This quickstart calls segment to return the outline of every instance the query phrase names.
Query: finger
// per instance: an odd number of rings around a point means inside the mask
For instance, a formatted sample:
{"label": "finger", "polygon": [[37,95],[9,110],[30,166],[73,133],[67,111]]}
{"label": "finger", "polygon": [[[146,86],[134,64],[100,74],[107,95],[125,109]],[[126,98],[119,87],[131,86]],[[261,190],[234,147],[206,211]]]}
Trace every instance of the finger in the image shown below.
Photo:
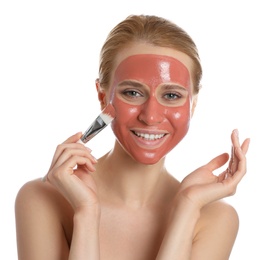
{"label": "finger", "polygon": [[[75,150],[70,150],[66,153],[64,152],[61,157],[57,160],[55,164],[41,180],[44,182],[48,179],[50,175],[53,175],[61,169],[64,173],[68,173],[72,174],[76,166],[82,166],[86,167],[89,171],[93,172],[97,169],[93,165],[97,162],[91,154],[85,151],[81,150],[77,150],[73,149]],[[65,165],[68,168],[64,168]]]}
{"label": "finger", "polygon": [[250,139],[248,139],[244,140],[244,141],[240,147],[239,136],[239,134],[237,129],[234,129],[231,136],[232,144],[232,146],[231,157],[227,171],[227,173],[233,175],[236,171],[238,166],[239,160],[237,155],[235,152],[235,150],[240,150],[244,153],[242,154],[246,154],[248,150]]}
{"label": "finger", "polygon": [[79,132],[71,136],[62,143],[75,143],[81,138],[82,134],[82,132]]}
{"label": "finger", "polygon": [[238,159],[238,164],[235,172],[231,173],[229,173],[229,177],[231,178],[227,178],[227,180],[232,181],[236,186],[239,183],[244,176],[246,172],[246,159],[245,155],[240,147],[236,147],[238,148],[235,148],[235,153]]}
{"label": "finger", "polygon": [[94,172],[95,170],[95,168],[88,158],[80,156],[74,155],[64,162],[63,164],[56,168],[47,175],[47,179],[54,182],[55,183],[60,183],[67,182],[64,180],[68,180],[69,176],[74,174],[74,171],[75,165],[79,165],[82,167],[86,167],[89,171]]}
{"label": "finger", "polygon": [[232,144],[235,148],[236,147],[240,146],[239,137],[239,133],[238,129],[234,129],[232,132],[231,137]]}
{"label": "finger", "polygon": [[[56,161],[54,167],[58,167],[61,165],[71,157],[76,156],[80,157],[84,157],[88,159],[94,164],[97,162],[95,158],[90,154],[89,150],[85,147],[80,147],[80,148],[72,146],[74,147],[72,147],[69,146],[65,148],[62,153]],[[77,165],[75,164],[73,167],[74,167]]]}
{"label": "finger", "polygon": [[231,170],[229,167],[226,172],[225,179],[229,178],[227,177],[231,177],[235,176],[234,179],[236,179],[238,183],[246,173],[246,159],[244,151],[240,147],[236,147],[235,150],[236,157],[238,161],[236,164],[236,169],[234,165],[231,166]]}
{"label": "finger", "polygon": [[239,136],[239,134],[238,129],[234,129],[232,132],[231,137],[232,144],[231,155],[228,168],[227,171],[228,174],[233,175],[235,172],[237,168],[238,164],[238,159],[235,153],[235,149],[238,147],[240,147]]}
{"label": "finger", "polygon": [[57,149],[56,150],[56,157],[59,157],[63,150],[66,146],[63,144],[71,144],[76,143],[81,139],[79,138],[83,135],[81,134],[83,133],[79,132],[75,134],[66,139],[62,144],[58,145]]}
{"label": "finger", "polygon": [[[49,170],[63,163],[64,160],[66,159],[69,152],[68,151],[70,150],[72,154],[73,148],[74,150],[74,151],[78,150],[88,154],[90,157],[90,158],[94,164],[98,162],[97,161],[96,158],[92,155],[91,154],[91,150],[90,148],[83,145],[84,144],[76,143],[63,143],[59,145],[58,145],[55,153]],[[61,161],[60,158],[63,158]],[[66,154],[66,158],[65,156]]]}
{"label": "finger", "polygon": [[250,138],[246,138],[248,139],[245,139],[241,146],[241,148],[244,154],[246,154],[248,151],[250,142]]}
{"label": "finger", "polygon": [[226,153],[224,153],[214,158],[208,163],[207,162],[206,166],[210,171],[213,171],[219,168],[224,165],[227,161],[229,157],[230,156]]}
{"label": "finger", "polygon": [[238,160],[238,159],[235,153],[235,148],[236,147],[232,146],[230,159],[229,164],[227,170],[227,174],[232,175],[234,174],[237,168]]}
{"label": "finger", "polygon": [[[66,150],[65,148],[60,156],[53,161],[55,161],[50,168],[47,175],[45,175],[42,179],[42,181],[46,181],[48,177],[48,174],[51,174],[52,171],[54,171],[54,169],[60,167],[66,161],[71,157],[74,156],[86,157],[91,163],[92,164],[87,166],[90,171],[94,171],[95,169],[93,165],[94,164],[98,163],[97,162],[96,158],[90,154],[90,149],[84,146],[80,145],[80,149],[76,147],[77,148],[72,149],[70,144],[65,144],[67,145],[61,145],[66,147]],[[76,167],[76,163],[73,167],[74,168]]]}
{"label": "finger", "polygon": [[234,129],[231,135],[232,145],[235,147],[241,147],[243,152],[246,154],[248,150],[249,146],[250,140],[249,138],[245,139],[243,143],[241,144],[243,145],[240,145],[239,138],[239,133],[238,129]]}
{"label": "finger", "polygon": [[218,175],[218,182],[222,182],[224,179],[228,178],[229,175],[228,170],[227,168],[227,170],[222,172],[222,173]]}
{"label": "finger", "polygon": [[83,133],[79,132],[71,136],[67,139],[61,144],[57,146],[56,150],[52,159],[51,165],[49,170],[54,166],[56,161],[65,148],[66,147],[62,144],[65,144],[76,143],[80,138],[82,134]]}
{"label": "finger", "polygon": [[[61,155],[64,153],[65,149],[72,148],[84,149],[88,151],[89,155],[91,152],[91,149],[87,147],[81,143],[78,142],[83,133],[79,132],[71,136],[67,139],[61,144],[57,146],[56,150],[52,159],[52,160],[51,164],[49,168],[49,173],[54,167],[58,166],[64,162],[64,160],[60,160],[59,163],[57,163]],[[95,157],[91,155],[90,155],[91,157],[90,158],[93,164],[97,163],[97,161]],[[45,175],[42,179],[42,181],[46,181],[47,179],[47,175]]]}

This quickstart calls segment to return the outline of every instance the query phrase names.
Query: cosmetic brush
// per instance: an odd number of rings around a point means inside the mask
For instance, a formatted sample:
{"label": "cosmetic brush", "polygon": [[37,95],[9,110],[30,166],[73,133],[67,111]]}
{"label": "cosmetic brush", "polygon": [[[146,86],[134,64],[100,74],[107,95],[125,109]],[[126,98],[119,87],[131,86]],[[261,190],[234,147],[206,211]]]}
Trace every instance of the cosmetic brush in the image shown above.
{"label": "cosmetic brush", "polygon": [[108,104],[102,111],[100,114],[87,129],[82,136],[79,141],[80,143],[84,143],[85,144],[89,141],[95,136],[108,125],[110,124],[115,117],[115,110],[112,104]]}

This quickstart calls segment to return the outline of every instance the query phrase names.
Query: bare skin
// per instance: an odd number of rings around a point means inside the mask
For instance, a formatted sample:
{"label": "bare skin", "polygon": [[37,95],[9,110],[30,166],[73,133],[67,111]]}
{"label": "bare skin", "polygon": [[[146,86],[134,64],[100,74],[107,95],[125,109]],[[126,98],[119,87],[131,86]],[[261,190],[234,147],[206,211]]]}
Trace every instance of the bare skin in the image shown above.
{"label": "bare skin", "polygon": [[[137,161],[116,141],[114,148],[100,159],[96,160],[91,154],[88,148],[77,142],[81,138],[81,133],[77,133],[58,146],[55,153],[45,183],[39,179],[31,181],[23,186],[18,194],[16,202],[16,215],[18,250],[19,260],[49,259],[54,260],[60,259],[81,260],[90,259],[149,260],[153,259],[160,260],[170,259],[191,260],[221,260],[228,259],[238,231],[238,217],[234,208],[221,200],[226,197],[234,194],[237,186],[246,172],[246,155],[249,144],[249,138],[240,144],[236,129],[231,136],[231,141],[234,148],[234,154],[229,162],[229,156],[225,153],[216,157],[190,174],[181,182],[175,179],[164,167],[165,156],[153,164],[144,164]],[[141,53],[163,54],[177,58],[177,52],[166,48],[146,46],[141,44],[128,49],[117,57],[117,65],[128,56]],[[110,100],[109,92],[102,90],[97,85],[102,109]],[[218,176],[213,175],[213,171],[228,163],[229,171],[225,171]],[[191,61],[182,54],[178,58],[191,72]],[[142,118],[143,129],[148,121]],[[148,124],[152,124],[151,116]]]}

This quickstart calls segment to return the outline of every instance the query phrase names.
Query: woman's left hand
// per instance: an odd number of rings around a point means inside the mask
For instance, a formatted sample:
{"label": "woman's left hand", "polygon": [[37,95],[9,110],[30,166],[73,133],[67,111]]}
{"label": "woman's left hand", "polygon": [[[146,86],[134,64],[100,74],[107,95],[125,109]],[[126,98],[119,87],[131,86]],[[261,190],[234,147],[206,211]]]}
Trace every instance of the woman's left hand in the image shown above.
{"label": "woman's left hand", "polygon": [[245,174],[246,172],[246,155],[249,145],[250,139],[245,139],[241,146],[240,143],[237,129],[231,133],[232,151],[228,168],[218,176],[213,174],[213,171],[223,166],[228,160],[230,156],[226,153],[222,154],[216,157],[206,164],[191,173],[182,181],[176,198],[178,203],[180,199],[185,198],[189,199],[193,203],[200,209],[204,206],[212,202],[223,198],[235,194],[237,186]]}

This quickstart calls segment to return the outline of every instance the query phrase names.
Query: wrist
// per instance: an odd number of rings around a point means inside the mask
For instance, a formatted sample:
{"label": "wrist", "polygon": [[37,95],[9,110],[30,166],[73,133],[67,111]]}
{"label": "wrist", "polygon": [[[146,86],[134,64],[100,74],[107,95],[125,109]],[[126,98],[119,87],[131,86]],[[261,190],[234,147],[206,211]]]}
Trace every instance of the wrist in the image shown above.
{"label": "wrist", "polygon": [[85,207],[77,208],[74,213],[74,225],[78,223],[88,223],[88,224],[92,223],[95,225],[99,225],[99,224],[101,213],[100,207],[97,205],[93,206],[89,206]]}
{"label": "wrist", "polygon": [[73,221],[73,235],[70,250],[69,259],[100,259],[99,227],[100,227],[100,207],[82,207],[75,210]]}
{"label": "wrist", "polygon": [[183,194],[179,194],[174,200],[172,210],[172,215],[175,214],[179,215],[183,214],[184,215],[188,215],[192,217],[197,219],[199,218],[201,213],[201,209],[199,205],[195,203],[187,196]]}

